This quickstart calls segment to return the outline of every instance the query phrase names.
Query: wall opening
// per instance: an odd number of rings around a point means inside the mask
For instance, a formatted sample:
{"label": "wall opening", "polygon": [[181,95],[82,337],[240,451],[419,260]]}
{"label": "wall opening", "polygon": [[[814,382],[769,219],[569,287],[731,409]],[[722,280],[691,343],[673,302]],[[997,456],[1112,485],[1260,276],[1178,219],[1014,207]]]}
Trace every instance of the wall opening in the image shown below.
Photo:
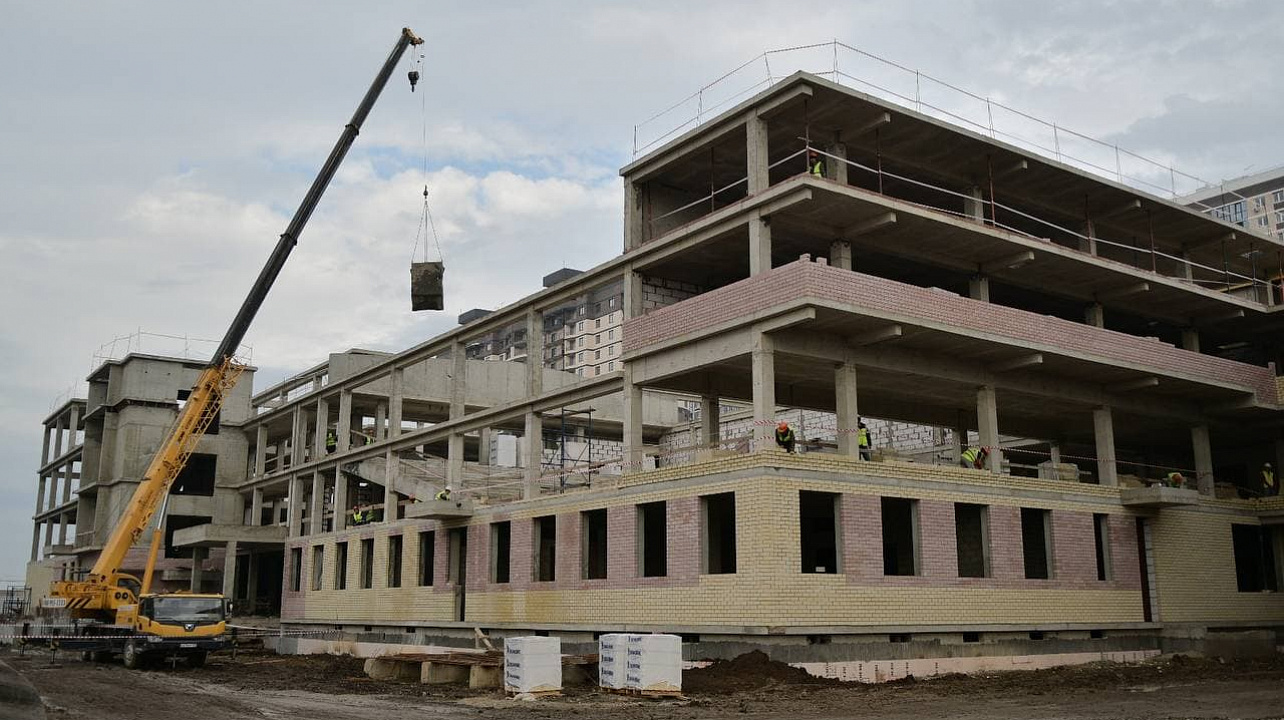
{"label": "wall opening", "polygon": [[533,580],[540,582],[551,582],[556,580],[556,516],[545,516],[534,519],[533,527],[534,551],[534,557]]}
{"label": "wall opening", "polygon": [[1232,537],[1237,586],[1239,592],[1279,591],[1279,568],[1276,560],[1274,528],[1255,525],[1232,524]]}
{"label": "wall opening", "polygon": [[835,574],[839,572],[839,504],[841,496],[835,493],[799,491],[799,515],[801,572],[807,574]]}
{"label": "wall opening", "polygon": [[466,582],[467,572],[467,527],[451,528],[448,533],[448,558],[447,581],[457,586],[462,586]]}
{"label": "wall opening", "polygon": [[605,579],[608,575],[608,522],[606,508],[581,512],[582,579]]}
{"label": "wall opening", "polygon": [[732,574],[736,572],[737,557],[736,546],[736,518],[735,493],[731,492],[700,497],[703,533],[702,571],[706,574]]}
{"label": "wall opening", "polygon": [[964,503],[955,503],[956,546],[959,577],[985,578],[991,576],[988,524],[988,508],[984,505]]}
{"label": "wall opening", "polygon": [[919,570],[918,553],[918,501],[904,498],[882,497],[881,505],[884,574],[890,576],[910,576],[917,575]]}
{"label": "wall opening", "polygon": [[1111,564],[1111,553],[1109,529],[1109,514],[1093,514],[1097,579],[1101,581],[1108,581],[1112,579]]}
{"label": "wall opening", "polygon": [[336,543],[335,566],[334,589],[338,590],[342,590],[346,589],[346,585],[348,564],[348,542],[340,542]]}
{"label": "wall opening", "polygon": [[435,547],[435,531],[421,531],[418,536],[418,547],[419,551],[418,566],[418,586],[432,586],[434,581]]}
{"label": "wall opening", "polygon": [[1053,555],[1050,511],[1036,508],[1021,508],[1022,544],[1023,549],[1024,571],[1026,579],[1050,579],[1052,575],[1051,559]]}
{"label": "wall opening", "polygon": [[373,538],[369,538],[360,540],[359,571],[359,587],[363,589],[368,589],[372,587],[373,583],[373,556],[374,542]]}
{"label": "wall opening", "polygon": [[217,466],[217,456],[212,454],[194,453],[189,456],[187,463],[175,478],[168,494],[175,495],[213,496],[214,492]]}
{"label": "wall opening", "polygon": [[511,521],[506,521],[491,523],[490,582],[495,583],[510,583],[511,536]]}
{"label": "wall opening", "polygon": [[637,504],[638,566],[641,577],[663,577],[667,575],[667,506],[665,501]]}
{"label": "wall opening", "polygon": [[388,536],[387,579],[387,586],[391,588],[401,588],[402,577],[403,536],[399,535]]}
{"label": "wall opening", "polygon": [[292,548],[290,551],[290,561],[291,565],[290,580],[290,590],[296,592],[301,589],[302,565],[302,548]]}
{"label": "wall opening", "polygon": [[321,590],[323,586],[324,550],[324,545],[318,545],[313,547],[312,558],[312,576],[311,589],[315,591]]}

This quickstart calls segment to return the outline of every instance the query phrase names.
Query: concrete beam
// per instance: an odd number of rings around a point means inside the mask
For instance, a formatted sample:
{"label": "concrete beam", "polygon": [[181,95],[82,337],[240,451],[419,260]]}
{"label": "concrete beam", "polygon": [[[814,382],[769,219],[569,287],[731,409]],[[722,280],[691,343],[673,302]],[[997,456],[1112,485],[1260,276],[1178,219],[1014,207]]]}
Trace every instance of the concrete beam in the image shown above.
{"label": "concrete beam", "polygon": [[1032,353],[989,365],[989,371],[999,373],[1038,366],[1044,364],[1044,357],[1042,353]]}
{"label": "concrete beam", "polygon": [[984,274],[991,274],[999,271],[1016,269],[1035,260],[1035,252],[1028,250],[1024,250],[988,261],[984,262],[980,265],[980,272]]}
{"label": "concrete beam", "polygon": [[1160,379],[1154,376],[1150,376],[1133,380],[1116,383],[1105,386],[1106,391],[1114,393],[1126,393],[1134,391],[1158,386],[1160,383]]}
{"label": "concrete beam", "polygon": [[1244,317],[1245,313],[1243,309],[1239,308],[1233,308],[1222,312],[1205,314],[1195,318],[1193,324],[1198,327],[1205,327],[1227,321]]}
{"label": "concrete beam", "polygon": [[876,330],[856,335],[846,337],[846,345],[850,347],[862,347],[886,342],[891,340],[900,339],[903,335],[903,327],[897,324],[893,324]]}
{"label": "concrete beam", "polygon": [[1015,162],[994,170],[994,176],[996,180],[1015,173],[1027,170],[1029,167],[1029,162],[1025,159],[1020,159]]}
{"label": "concrete beam", "polygon": [[1094,219],[1105,219],[1129,212],[1137,211],[1142,209],[1142,200],[1134,198],[1104,211],[1097,211],[1093,213]]}
{"label": "concrete beam", "polygon": [[1182,244],[1183,252],[1189,253],[1189,252],[1209,245],[1218,244],[1225,242],[1233,242],[1237,240],[1237,232],[1230,232]]}
{"label": "concrete beam", "polygon": [[1138,282],[1104,291],[1095,294],[1098,302],[1111,300],[1115,300],[1150,291],[1150,282]]}
{"label": "concrete beam", "polygon": [[897,216],[895,212],[887,212],[843,228],[841,234],[843,238],[848,240],[893,225],[897,222]]}
{"label": "concrete beam", "polygon": [[872,119],[856,127],[852,130],[847,130],[849,138],[854,137],[859,137],[880,128],[885,125],[889,124],[892,120],[891,114],[887,112],[883,112]]}

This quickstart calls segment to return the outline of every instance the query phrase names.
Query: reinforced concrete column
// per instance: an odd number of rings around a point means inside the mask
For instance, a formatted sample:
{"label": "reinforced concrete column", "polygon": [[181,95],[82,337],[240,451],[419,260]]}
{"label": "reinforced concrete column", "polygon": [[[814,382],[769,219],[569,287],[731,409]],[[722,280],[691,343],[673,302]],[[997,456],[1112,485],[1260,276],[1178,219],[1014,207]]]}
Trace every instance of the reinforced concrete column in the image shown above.
{"label": "reinforced concrete column", "polygon": [[974,185],[968,189],[967,197],[964,198],[964,216],[977,222],[984,222],[985,218],[985,201],[983,192],[981,187]]}
{"label": "reinforced concrete column", "polygon": [[201,592],[204,576],[204,562],[208,557],[208,548],[199,546],[192,548],[192,564],[190,580],[190,591],[194,593]]}
{"label": "reinforced concrete column", "polygon": [[763,119],[751,114],[746,118],[747,158],[746,168],[747,182],[747,194],[753,195],[766,189],[769,185],[769,175],[768,130],[767,122]]}
{"label": "reinforced concrete column", "polygon": [[972,276],[969,280],[969,297],[972,299],[990,303],[990,282],[988,276],[978,275]]}
{"label": "reinforced concrete column", "polygon": [[1191,428],[1191,432],[1197,484],[1199,493],[1210,496],[1214,495],[1214,480],[1209,429],[1207,425],[1198,425]]}
{"label": "reinforced concrete column", "polygon": [[527,397],[533,397],[540,395],[543,391],[543,329],[542,314],[534,308],[529,308],[526,314],[525,321],[527,340],[526,384]]}
{"label": "reinforced concrete column", "polygon": [[953,460],[956,465],[962,461],[962,453],[967,446],[968,438],[968,430],[969,424],[967,420],[968,412],[964,409],[957,412],[955,425],[953,431]]}
{"label": "reinforced concrete column", "polygon": [[857,373],[855,365],[850,362],[844,362],[835,367],[835,391],[838,453],[843,456],[860,459],[859,435],[857,431],[859,424],[859,417],[857,387]]}
{"label": "reinforced concrete column", "polygon": [[63,482],[60,503],[65,504],[70,501],[71,497],[73,482],[73,475],[74,461],[68,461],[63,467]]}
{"label": "reinforced concrete column", "polygon": [[826,148],[826,152],[834,157],[825,158],[825,177],[844,184],[848,184],[847,146],[843,143],[836,141]]}
{"label": "reinforced concrete column", "polygon": [[770,335],[755,330],[752,351],[751,381],[754,415],[754,435],[758,443],[756,450],[772,447],[776,406],[775,389],[774,342]]}
{"label": "reinforced concrete column", "polygon": [[625,199],[624,203],[625,211],[624,248],[626,252],[639,246],[646,241],[645,225],[642,208],[642,192],[636,183],[625,181]]}
{"label": "reinforced concrete column", "polygon": [[1181,344],[1183,349],[1193,352],[1200,353],[1200,338],[1198,330],[1194,328],[1184,328],[1181,333]]}
{"label": "reinforced concrete column", "polygon": [[59,483],[59,474],[55,471],[48,476],[50,482],[48,490],[46,509],[51,509],[56,507],[57,503]]}
{"label": "reinforced concrete column", "polygon": [[259,564],[258,555],[257,557],[251,549],[247,556],[247,602],[250,612],[253,612],[258,594],[258,576]]}
{"label": "reinforced concrete column", "polygon": [[[1050,461],[1055,465],[1059,465],[1061,462],[1061,444],[1054,442],[1049,445],[1050,453]],[[1113,440],[1113,432],[1111,436]]]}
{"label": "reinforced concrete column", "polygon": [[53,429],[49,426],[45,426],[43,434],[43,438],[41,458],[41,465],[42,467],[48,463],[50,459],[50,453]]}
{"label": "reinforced concrete column", "polygon": [[478,430],[478,464],[484,466],[490,465],[491,430],[487,426]]}
{"label": "reinforced concrete column", "polygon": [[302,520],[304,497],[304,480],[300,477],[296,476],[290,479],[289,490],[289,496],[287,505],[288,515],[288,537],[299,537],[302,533]]}
{"label": "reinforced concrete column", "polygon": [[336,435],[337,445],[336,452],[341,453],[348,452],[351,448],[352,424],[352,408],[353,396],[351,391],[346,389],[340,391],[339,404],[339,412]]}
{"label": "reinforced concrete column", "polygon": [[328,425],[329,411],[329,400],[322,398],[318,398],[316,405],[316,423],[314,437],[314,449],[315,459],[320,459],[326,455],[326,440],[329,429]]}
{"label": "reinforced concrete column", "polygon": [[539,494],[539,483],[542,467],[542,419],[538,413],[528,411],[525,416],[525,433],[524,484],[523,499],[537,498]]}
{"label": "reinforced concrete column", "polygon": [[847,241],[838,240],[831,243],[829,258],[829,263],[831,266],[846,270],[853,270],[853,259],[851,243]]}
{"label": "reinforced concrete column", "polygon": [[291,451],[291,465],[296,466],[303,462],[304,452],[304,419],[301,406],[296,406],[292,413],[292,426],[290,443]]}
{"label": "reinforced concrete column", "polygon": [[58,527],[58,544],[62,545],[66,544],[68,521],[68,517],[66,513],[59,514]]}
{"label": "reinforced concrete column", "polygon": [[642,471],[644,433],[643,432],[643,388],[633,382],[633,369],[630,363],[625,363],[623,385],[623,403],[624,425],[623,429],[624,459],[623,475]]}
{"label": "reinforced concrete column", "polygon": [[643,287],[642,276],[630,268],[625,271],[622,279],[623,289],[623,297],[622,302],[624,319],[643,316]]}
{"label": "reinforced concrete column", "polygon": [[[451,350],[452,364],[452,372],[451,376],[449,418],[453,420],[461,418],[465,415],[467,387],[467,362],[466,349],[463,343],[457,341],[452,344]],[[528,365],[530,359],[528,350]]]}
{"label": "reinforced concrete column", "polygon": [[264,490],[260,487],[252,489],[251,509],[249,526],[260,526],[262,523],[262,513],[264,502]]}
{"label": "reinforced concrete column", "polygon": [[1093,255],[1097,255],[1097,237],[1095,233],[1095,224],[1090,220],[1086,220],[1083,225],[1082,236],[1079,240],[1079,250]]}
{"label": "reinforced concrete column", "polygon": [[754,217],[749,220],[749,256],[750,276],[754,276],[767,271],[771,269],[772,247],[771,226],[768,218]]}
{"label": "reinforced concrete column", "polygon": [[385,454],[384,503],[384,522],[396,520],[398,513],[398,496],[396,488],[400,470],[399,463],[399,457],[390,448]]}
{"label": "reinforced concrete column", "polygon": [[31,549],[30,561],[35,562],[39,559],[40,539],[40,535],[42,523],[37,521],[33,525],[33,531]]}
{"label": "reinforced concrete column", "polygon": [[341,470],[337,468],[336,473],[334,499],[334,507],[332,527],[335,532],[346,528],[348,515],[348,479]]}
{"label": "reinforced concrete column", "polygon": [[324,512],[324,477],[319,471],[312,474],[311,495],[310,522],[310,534],[316,535],[324,532],[323,516]]}
{"label": "reinforced concrete column", "polygon": [[1193,267],[1189,251],[1183,250],[1181,255],[1183,262],[1183,277],[1188,281],[1193,282]]}
{"label": "reinforced concrete column", "polygon": [[69,422],[68,427],[69,433],[67,446],[69,450],[79,445],[78,444],[79,407],[73,405],[70,409],[69,414]]}
{"label": "reinforced concrete column", "polygon": [[53,457],[57,457],[61,456],[63,447],[63,430],[64,428],[63,419],[60,415],[55,421],[54,440],[54,446]]}
{"label": "reinforced concrete column", "polygon": [[39,477],[36,510],[36,514],[40,514],[46,509],[47,477],[42,474]]}
{"label": "reinforced concrete column", "polygon": [[1002,468],[1002,451],[999,445],[999,436],[997,414],[997,401],[994,387],[989,385],[978,387],[977,398],[977,414],[979,441],[981,446],[989,449],[988,464],[991,471],[995,473],[1000,473]]}
{"label": "reinforced concrete column", "polygon": [[238,544],[237,540],[230,540],[226,542],[222,582],[222,595],[228,599],[232,599],[235,591],[235,580],[236,560]]}
{"label": "reinforced concrete column", "polygon": [[1118,486],[1118,478],[1112,410],[1109,406],[1102,406],[1094,409],[1093,414],[1095,441],[1097,460],[1099,484],[1105,486]]}
{"label": "reinforced concrete column", "polygon": [[376,441],[381,441],[387,439],[387,433],[388,405],[387,401],[381,400],[376,404],[376,411],[373,428],[374,437]]}
{"label": "reinforced concrete column", "polygon": [[261,424],[256,429],[255,447],[254,474],[255,478],[262,478],[266,473],[266,455],[268,432],[266,425]]}
{"label": "reinforced concrete column", "polygon": [[404,369],[395,367],[390,374],[390,395],[388,403],[388,436],[395,438],[400,436],[403,416],[404,384]]}
{"label": "reinforced concrete column", "polygon": [[712,394],[702,395],[700,408],[701,418],[701,443],[712,449],[716,449],[720,440],[720,405],[719,396]]}
{"label": "reinforced concrete column", "polygon": [[464,435],[456,432],[451,434],[448,439],[446,484],[453,489],[457,489],[461,486],[464,464]]}
{"label": "reinforced concrete column", "polygon": [[1099,303],[1091,303],[1085,310],[1085,323],[1098,328],[1104,328],[1104,311],[1103,306]]}

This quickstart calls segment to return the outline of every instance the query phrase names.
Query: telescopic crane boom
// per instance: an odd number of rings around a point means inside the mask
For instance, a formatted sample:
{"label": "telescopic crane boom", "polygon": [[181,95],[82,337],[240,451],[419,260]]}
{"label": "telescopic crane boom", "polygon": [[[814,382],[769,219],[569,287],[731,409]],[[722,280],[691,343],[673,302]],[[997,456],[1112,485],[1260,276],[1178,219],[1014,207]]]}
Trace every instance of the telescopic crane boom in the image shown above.
{"label": "telescopic crane boom", "polygon": [[[198,442],[218,412],[223,401],[244,368],[235,362],[234,355],[317,205],[406,49],[424,43],[410,28],[405,28],[337,141],[255,281],[212,358],[202,372],[170,432],[149,465],[130,501],[85,580],[54,582],[51,598],[63,598],[75,617],[115,623],[116,630],[126,624],[137,630],[169,635],[139,612],[140,596],[148,591],[137,579],[120,571],[124,557],[145,531]],[[224,630],[221,610],[216,634]],[[204,597],[222,601],[221,596],[187,596],[183,598]],[[148,560],[147,575],[150,581],[152,561]],[[152,600],[161,601],[167,596],[155,596]]]}

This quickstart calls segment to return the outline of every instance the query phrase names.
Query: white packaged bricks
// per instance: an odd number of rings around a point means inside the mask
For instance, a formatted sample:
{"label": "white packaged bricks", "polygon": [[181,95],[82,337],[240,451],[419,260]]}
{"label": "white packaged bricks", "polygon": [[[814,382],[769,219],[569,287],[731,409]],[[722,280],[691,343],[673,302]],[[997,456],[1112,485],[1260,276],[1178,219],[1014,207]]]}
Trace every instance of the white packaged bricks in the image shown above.
{"label": "white packaged bricks", "polygon": [[625,687],[625,672],[626,634],[605,634],[599,637],[599,687],[617,689]]}
{"label": "white packaged bricks", "polygon": [[626,635],[625,646],[625,687],[645,691],[680,691],[682,682],[681,638],[676,635],[653,634],[649,635]]}
{"label": "white packaged bricks", "polygon": [[505,638],[504,682],[507,691],[519,693],[556,691],[562,688],[562,672],[560,638],[531,636]]}

